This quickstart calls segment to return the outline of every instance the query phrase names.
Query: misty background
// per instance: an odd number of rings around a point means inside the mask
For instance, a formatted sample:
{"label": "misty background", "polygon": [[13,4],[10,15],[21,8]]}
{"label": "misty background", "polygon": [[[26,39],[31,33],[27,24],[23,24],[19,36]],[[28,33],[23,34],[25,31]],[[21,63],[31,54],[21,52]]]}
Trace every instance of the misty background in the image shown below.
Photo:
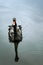
{"label": "misty background", "polygon": [[[0,0],[0,65],[15,65],[13,64],[18,65],[27,65],[25,64],[30,65],[43,65],[43,0]],[[22,25],[23,39],[23,41],[19,43],[18,49],[19,57],[20,58],[17,64],[14,60],[15,55],[14,44],[13,43],[9,43],[8,36],[8,25],[12,24],[12,18],[15,17],[16,17],[18,26],[19,24]]]}

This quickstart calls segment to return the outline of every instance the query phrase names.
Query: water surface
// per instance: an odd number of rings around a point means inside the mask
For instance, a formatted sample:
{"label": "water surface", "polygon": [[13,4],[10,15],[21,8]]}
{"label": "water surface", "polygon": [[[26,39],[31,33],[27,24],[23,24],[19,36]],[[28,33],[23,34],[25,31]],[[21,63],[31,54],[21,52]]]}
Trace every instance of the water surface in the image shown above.
{"label": "water surface", "polygon": [[[37,0],[39,1],[35,0],[0,0],[0,65],[43,65],[43,0]],[[19,57],[20,58],[17,64],[14,60],[15,56],[14,44],[13,43],[9,43],[8,36],[8,25],[11,24],[12,24],[12,18],[15,17],[16,17],[18,26],[20,23],[22,26],[22,28],[23,32],[22,30],[23,34],[23,41],[19,43],[18,49]]]}

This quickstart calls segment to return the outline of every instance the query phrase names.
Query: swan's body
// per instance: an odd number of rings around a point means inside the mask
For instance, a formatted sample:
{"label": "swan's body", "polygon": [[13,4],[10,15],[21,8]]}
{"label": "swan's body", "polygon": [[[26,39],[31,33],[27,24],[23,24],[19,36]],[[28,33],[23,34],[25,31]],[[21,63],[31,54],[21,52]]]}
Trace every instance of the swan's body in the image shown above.
{"label": "swan's body", "polygon": [[[15,30],[17,30],[17,34],[16,41],[22,41],[22,29],[20,24],[18,27],[17,25],[17,29]],[[14,29],[11,25],[9,28],[9,32],[8,33],[9,39],[10,41],[14,41]]]}

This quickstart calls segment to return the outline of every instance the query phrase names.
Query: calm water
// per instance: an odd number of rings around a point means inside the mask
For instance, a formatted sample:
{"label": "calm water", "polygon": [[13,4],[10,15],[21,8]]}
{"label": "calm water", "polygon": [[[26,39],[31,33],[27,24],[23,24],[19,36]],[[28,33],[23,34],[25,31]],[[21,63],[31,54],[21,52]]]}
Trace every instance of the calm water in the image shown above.
{"label": "calm water", "polygon": [[[35,0],[18,0],[20,1],[14,0],[5,0],[7,1],[3,0],[0,0],[0,65],[43,65],[43,0],[37,0],[39,1]],[[14,45],[13,43],[9,43],[8,36],[8,25],[11,24],[12,24],[12,18],[15,17],[17,18],[17,22],[18,26],[20,23],[22,25],[23,35],[23,41],[19,43],[18,50],[19,57],[19,61],[16,63],[14,60],[15,56],[15,52]]]}

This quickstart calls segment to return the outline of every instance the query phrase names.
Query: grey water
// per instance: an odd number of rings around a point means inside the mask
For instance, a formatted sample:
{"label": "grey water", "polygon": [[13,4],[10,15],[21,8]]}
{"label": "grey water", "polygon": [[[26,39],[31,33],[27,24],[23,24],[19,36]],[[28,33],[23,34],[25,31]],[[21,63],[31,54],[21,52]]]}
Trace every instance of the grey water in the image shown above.
{"label": "grey water", "polygon": [[[43,0],[0,0],[0,65],[43,65]],[[11,25],[12,23],[12,18],[15,17],[16,17],[18,26],[19,24],[23,26],[22,27],[23,38],[22,42],[19,43],[18,50],[19,61],[17,62],[14,61],[15,55],[15,49],[14,44],[9,42],[8,37],[8,25]]]}

